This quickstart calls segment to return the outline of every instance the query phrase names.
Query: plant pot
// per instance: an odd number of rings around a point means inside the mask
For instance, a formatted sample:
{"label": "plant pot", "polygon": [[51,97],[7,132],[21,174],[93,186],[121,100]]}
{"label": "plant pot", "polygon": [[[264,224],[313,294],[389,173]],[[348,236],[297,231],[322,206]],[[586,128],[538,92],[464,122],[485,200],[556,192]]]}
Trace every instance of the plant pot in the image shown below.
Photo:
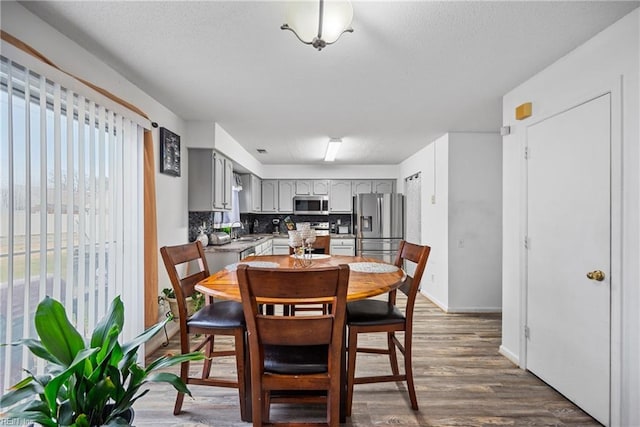
{"label": "plant pot", "polygon": [[[120,414],[120,418],[122,418],[127,424],[127,425],[131,426],[133,425],[133,421],[135,414],[133,408],[129,408]],[[103,419],[105,419],[107,415],[111,412],[113,408],[113,404],[108,404],[104,407],[103,412]]]}
{"label": "plant pot", "polygon": [[[174,316],[174,321],[178,321],[179,317],[179,312],[177,300],[174,298],[165,297],[165,300],[169,303],[169,307]],[[187,315],[190,316],[194,314],[196,310],[196,302],[190,297],[185,298],[187,310]]]}

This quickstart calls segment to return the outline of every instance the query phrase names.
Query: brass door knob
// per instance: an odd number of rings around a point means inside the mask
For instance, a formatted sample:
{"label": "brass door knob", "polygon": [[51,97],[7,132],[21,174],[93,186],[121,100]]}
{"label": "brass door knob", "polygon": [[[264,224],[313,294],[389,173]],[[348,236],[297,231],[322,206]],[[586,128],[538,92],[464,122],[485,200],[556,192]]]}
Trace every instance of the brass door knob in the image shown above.
{"label": "brass door knob", "polygon": [[605,273],[600,270],[593,270],[595,271],[588,272],[586,275],[589,279],[599,281],[603,281],[605,278]]}

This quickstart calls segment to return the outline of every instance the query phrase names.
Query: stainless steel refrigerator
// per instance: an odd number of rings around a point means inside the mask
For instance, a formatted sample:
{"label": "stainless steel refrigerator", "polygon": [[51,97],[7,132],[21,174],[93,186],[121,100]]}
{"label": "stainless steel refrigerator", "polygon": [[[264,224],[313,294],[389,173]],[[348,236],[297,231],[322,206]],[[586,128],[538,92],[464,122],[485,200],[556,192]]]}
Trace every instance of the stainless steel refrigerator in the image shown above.
{"label": "stainless steel refrigerator", "polygon": [[359,194],[354,197],[353,223],[356,236],[356,255],[380,259],[393,264],[400,241],[404,236],[404,198],[402,194],[395,193],[389,194],[373,194]]}

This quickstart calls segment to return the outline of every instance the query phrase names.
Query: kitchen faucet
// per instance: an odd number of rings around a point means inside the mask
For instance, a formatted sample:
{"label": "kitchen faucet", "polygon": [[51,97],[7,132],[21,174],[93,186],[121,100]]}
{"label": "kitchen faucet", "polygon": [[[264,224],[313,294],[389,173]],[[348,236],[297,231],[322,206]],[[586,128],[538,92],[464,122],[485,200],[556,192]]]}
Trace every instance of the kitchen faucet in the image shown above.
{"label": "kitchen faucet", "polygon": [[243,226],[242,222],[236,221],[237,222],[233,222],[230,226],[231,230],[231,237],[234,241],[235,240],[238,238],[238,233],[237,228],[244,229],[244,224]]}

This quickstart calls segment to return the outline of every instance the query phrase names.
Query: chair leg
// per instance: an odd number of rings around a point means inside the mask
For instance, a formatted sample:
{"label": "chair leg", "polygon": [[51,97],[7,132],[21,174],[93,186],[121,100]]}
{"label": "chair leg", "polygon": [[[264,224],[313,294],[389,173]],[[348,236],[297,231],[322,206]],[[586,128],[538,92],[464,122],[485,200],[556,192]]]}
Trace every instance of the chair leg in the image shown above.
{"label": "chair leg", "polygon": [[246,399],[245,376],[245,330],[241,330],[235,333],[235,350],[236,358],[237,378],[238,384],[241,419],[243,420],[247,419],[248,411]]}
{"label": "chair leg", "polygon": [[388,332],[387,337],[388,353],[392,372],[395,376],[399,374],[398,359],[397,360],[396,346],[394,340],[394,332]]}
{"label": "chair leg", "polygon": [[[184,393],[177,392],[177,395],[173,413],[176,415],[180,414],[184,398]],[[185,384],[187,384],[187,380],[189,371],[189,362],[182,362],[180,370],[180,377]]]}
{"label": "chair leg", "polygon": [[417,398],[414,385],[412,366],[412,347],[411,338],[407,338],[409,339],[405,339],[405,349],[404,353],[405,371],[407,386],[411,403],[412,409],[417,411],[419,409],[418,407]]}
{"label": "chair leg", "polygon": [[347,391],[345,412],[346,416],[351,416],[354,385],[357,348],[357,332],[353,330],[353,327],[349,327],[348,337],[347,380]]}
{"label": "chair leg", "polygon": [[214,350],[214,335],[210,335],[206,338],[207,342],[205,349],[205,353],[206,357],[203,362],[202,379],[209,378],[212,365],[212,358],[211,356]]}

